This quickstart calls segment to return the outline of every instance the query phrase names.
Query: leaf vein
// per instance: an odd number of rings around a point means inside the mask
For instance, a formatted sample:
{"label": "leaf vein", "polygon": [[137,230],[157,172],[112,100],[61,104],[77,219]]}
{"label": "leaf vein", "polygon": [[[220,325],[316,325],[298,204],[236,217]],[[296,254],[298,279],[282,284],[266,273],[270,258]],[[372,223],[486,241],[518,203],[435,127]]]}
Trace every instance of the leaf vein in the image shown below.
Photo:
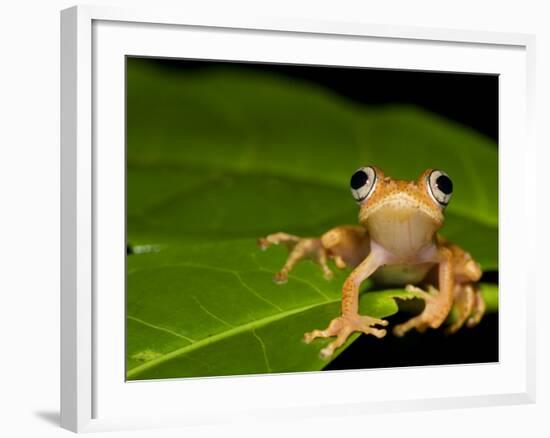
{"label": "leaf vein", "polygon": [[167,328],[153,324],[133,316],[127,314],[127,318],[144,325],[157,330],[162,331],[186,340],[192,343],[196,342],[197,341],[193,339],[181,334]]}
{"label": "leaf vein", "polygon": [[257,335],[256,329],[253,329],[252,332],[253,336],[258,340],[260,347],[262,351],[264,360],[266,367],[267,372],[272,372],[269,362],[266,349],[264,342],[258,334]]}
{"label": "leaf vein", "polygon": [[[332,300],[331,299],[331,298],[321,291],[318,287],[311,283],[303,279],[297,277],[293,275],[288,276],[295,280],[303,283],[309,286],[322,296],[328,301]],[[268,269],[261,265],[257,258],[256,253],[251,253],[251,257],[254,262],[258,268],[258,270],[265,272],[272,273],[272,271]]]}
{"label": "leaf vein", "polygon": [[239,273],[240,272],[234,271],[233,273],[244,287],[250,292],[266,303],[280,311],[283,311],[283,309],[277,305],[273,303],[264,297],[244,282],[244,281]]}
{"label": "leaf vein", "polygon": [[[216,271],[228,273],[234,275],[244,288],[261,300],[272,307],[280,311],[284,311],[281,307],[273,303],[269,300],[264,297],[255,290],[245,283],[240,274],[240,272],[235,270],[208,265],[193,263],[182,262],[182,263],[167,264],[148,268],[140,268],[140,271],[148,269],[155,269],[180,266],[185,267],[189,267],[203,269],[208,269]],[[137,270],[129,270],[128,273],[129,274],[137,272]],[[259,270],[265,270],[264,268]]]}
{"label": "leaf vein", "polygon": [[[307,285],[320,295],[324,297],[326,301],[331,301],[332,299],[318,288],[317,286],[310,282],[301,278],[297,277],[293,275],[289,275],[289,278]],[[272,273],[272,271],[264,268],[260,268],[259,270],[265,272]]]}
{"label": "leaf vein", "polygon": [[[249,330],[258,328],[287,317],[307,311],[314,308],[328,304],[330,302],[321,302],[297,308],[268,316],[230,329],[199,340],[189,345],[183,346],[148,362],[137,366],[127,371],[127,378],[130,379],[140,373],[159,364],[213,343],[220,341],[231,336],[239,334]],[[339,302],[341,298],[336,298],[330,301],[334,303]]]}
{"label": "leaf vein", "polygon": [[196,297],[197,296],[192,296],[192,297],[197,304],[201,310],[209,316],[227,326],[233,328],[234,326],[211,312],[204,306],[201,303]]}

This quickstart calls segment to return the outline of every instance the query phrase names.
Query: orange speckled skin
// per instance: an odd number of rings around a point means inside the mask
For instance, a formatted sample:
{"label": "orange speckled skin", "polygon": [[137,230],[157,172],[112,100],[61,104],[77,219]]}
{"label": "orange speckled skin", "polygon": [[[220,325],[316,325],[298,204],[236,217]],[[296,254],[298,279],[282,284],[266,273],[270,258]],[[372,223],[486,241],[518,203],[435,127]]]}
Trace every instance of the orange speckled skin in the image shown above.
{"label": "orange speckled skin", "polygon": [[384,172],[376,166],[371,166],[376,170],[377,180],[375,189],[371,196],[361,204],[359,216],[359,221],[362,225],[366,225],[366,221],[369,215],[384,207],[388,200],[397,197],[402,197],[407,196],[407,202],[411,202],[418,208],[430,216],[434,221],[435,225],[440,227],[443,223],[444,219],[441,208],[434,204],[434,200],[430,197],[427,186],[427,178],[433,169],[428,169],[421,174],[417,181],[394,180],[385,176]]}
{"label": "orange speckled skin", "polygon": [[[354,267],[342,286],[342,314],[332,320],[326,329],[312,331],[304,335],[305,341],[309,342],[318,337],[337,337],[328,346],[321,350],[321,357],[330,357],[345,341],[351,333],[358,331],[380,337],[385,336],[386,330],[375,326],[386,326],[388,321],[358,314],[359,290],[362,282],[370,276],[376,283],[406,286],[407,290],[414,292],[427,303],[422,313],[395,327],[393,331],[398,337],[414,328],[421,332],[429,328],[438,328],[446,319],[454,302],[458,317],[446,331],[453,332],[465,325],[471,327],[479,323],[486,307],[476,284],[481,275],[480,267],[467,252],[436,234],[444,223],[444,204],[440,204],[434,197],[428,179],[433,170],[427,168],[416,181],[395,180],[386,176],[379,167],[369,166],[375,171],[376,179],[366,198],[360,203],[359,218],[360,225],[345,225],[336,227],[326,232],[319,238],[301,238],[283,233],[273,234],[259,240],[260,246],[265,249],[272,244],[286,243],[290,250],[290,254],[282,270],[274,276],[278,283],[286,281],[288,274],[298,261],[309,257],[321,265],[327,279],[333,277],[326,261],[332,258],[338,268]],[[422,285],[425,290],[414,285]]]}

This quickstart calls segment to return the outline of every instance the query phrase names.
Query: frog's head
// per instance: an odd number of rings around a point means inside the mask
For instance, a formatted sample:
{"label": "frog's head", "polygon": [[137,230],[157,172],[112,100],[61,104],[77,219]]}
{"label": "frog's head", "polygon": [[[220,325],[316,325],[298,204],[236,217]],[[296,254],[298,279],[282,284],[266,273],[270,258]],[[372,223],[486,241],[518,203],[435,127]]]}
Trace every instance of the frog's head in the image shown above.
{"label": "frog's head", "polygon": [[446,173],[440,170],[428,169],[422,173],[416,181],[408,181],[396,180],[385,176],[382,170],[374,166],[359,168],[351,177],[350,184],[352,194],[360,207],[359,222],[366,227],[372,239],[391,251],[404,252],[414,252],[433,240],[434,234],[442,227],[444,219],[443,212],[450,200],[453,188],[452,181]]}

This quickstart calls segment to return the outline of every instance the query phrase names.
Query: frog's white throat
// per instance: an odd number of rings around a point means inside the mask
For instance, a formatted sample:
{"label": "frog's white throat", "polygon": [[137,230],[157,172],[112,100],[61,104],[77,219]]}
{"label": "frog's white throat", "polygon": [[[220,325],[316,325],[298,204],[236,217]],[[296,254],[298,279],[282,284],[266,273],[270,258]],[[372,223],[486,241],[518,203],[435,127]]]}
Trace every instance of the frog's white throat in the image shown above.
{"label": "frog's white throat", "polygon": [[441,226],[442,222],[417,205],[406,205],[389,203],[369,214],[363,224],[367,227],[370,237],[395,257],[399,259],[413,261],[425,248],[433,243],[435,234]]}

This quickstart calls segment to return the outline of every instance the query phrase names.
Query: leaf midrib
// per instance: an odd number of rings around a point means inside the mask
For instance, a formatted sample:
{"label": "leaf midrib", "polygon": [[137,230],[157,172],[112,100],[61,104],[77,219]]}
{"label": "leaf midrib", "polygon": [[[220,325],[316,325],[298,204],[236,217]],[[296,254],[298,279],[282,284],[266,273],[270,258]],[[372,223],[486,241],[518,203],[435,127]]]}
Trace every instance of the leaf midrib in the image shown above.
{"label": "leaf midrib", "polygon": [[251,331],[264,326],[272,322],[324,305],[336,303],[340,302],[340,297],[333,299],[329,299],[312,305],[304,306],[267,316],[218,333],[172,351],[127,371],[127,380],[133,376],[179,356],[190,352],[197,349],[222,340],[235,335],[245,332],[250,329]]}

